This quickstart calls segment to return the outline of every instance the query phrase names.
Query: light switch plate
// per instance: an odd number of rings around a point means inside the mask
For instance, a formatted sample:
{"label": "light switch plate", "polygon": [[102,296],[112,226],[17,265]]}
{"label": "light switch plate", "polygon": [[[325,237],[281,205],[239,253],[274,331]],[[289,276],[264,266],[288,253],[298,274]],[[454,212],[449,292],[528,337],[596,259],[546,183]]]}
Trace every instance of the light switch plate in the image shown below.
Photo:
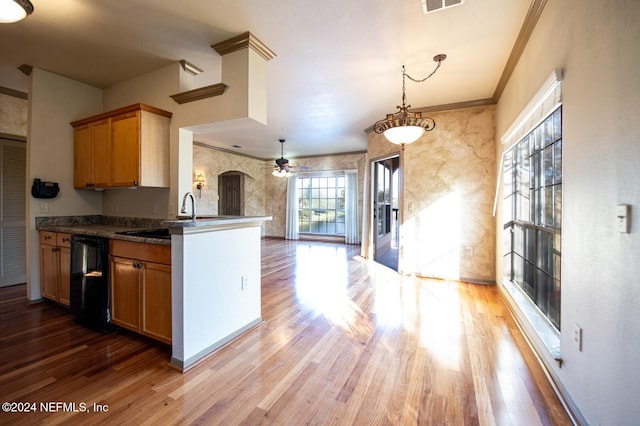
{"label": "light switch plate", "polygon": [[620,233],[629,233],[629,224],[630,206],[626,204],[622,204],[617,206],[616,210],[617,228]]}

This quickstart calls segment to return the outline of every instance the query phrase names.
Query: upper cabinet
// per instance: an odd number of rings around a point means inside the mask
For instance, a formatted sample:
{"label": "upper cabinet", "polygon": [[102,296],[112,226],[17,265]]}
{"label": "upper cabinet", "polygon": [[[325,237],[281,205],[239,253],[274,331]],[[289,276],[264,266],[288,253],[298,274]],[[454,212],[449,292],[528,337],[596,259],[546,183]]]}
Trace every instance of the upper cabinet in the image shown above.
{"label": "upper cabinet", "polygon": [[122,187],[169,187],[169,142],[170,120],[172,113],[143,104],[137,104],[70,123],[74,129],[74,187],[94,189]]}

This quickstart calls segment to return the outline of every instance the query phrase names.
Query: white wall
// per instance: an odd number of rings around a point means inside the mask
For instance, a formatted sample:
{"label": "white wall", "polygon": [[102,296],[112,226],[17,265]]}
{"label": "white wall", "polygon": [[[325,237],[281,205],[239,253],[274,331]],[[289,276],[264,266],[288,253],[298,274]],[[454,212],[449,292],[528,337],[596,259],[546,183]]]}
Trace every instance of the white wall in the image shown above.
{"label": "white wall", "polygon": [[[498,140],[554,68],[563,68],[563,193],[561,345],[562,367],[553,362],[545,352],[541,353],[562,387],[589,424],[615,425],[634,424],[640,416],[640,374],[637,369],[640,359],[640,285],[640,181],[638,169],[640,162],[640,133],[637,126],[640,115],[640,55],[637,44],[640,39],[640,2],[586,0],[582,2],[554,1],[548,2],[539,22],[498,105],[497,114],[497,136]],[[632,205],[631,231],[628,235],[616,231],[616,207],[619,203]],[[497,277],[502,277],[502,222],[497,218]],[[578,352],[571,340],[574,323],[583,328],[583,350]]]}
{"label": "white wall", "polygon": [[[172,235],[172,363],[180,368],[187,368],[204,356],[261,321],[261,274],[260,270],[261,248],[260,240],[261,228],[259,223],[251,226],[225,229],[201,231],[199,227],[183,228],[184,235]],[[243,279],[246,285],[243,289]]]}
{"label": "white wall", "polygon": [[102,207],[100,192],[73,189],[73,130],[69,123],[73,121],[102,111],[102,91],[98,89],[40,69],[34,68],[30,78],[27,148],[27,182],[31,183],[35,177],[45,181],[59,182],[60,192],[56,198],[48,200],[36,200],[27,194],[28,229],[27,244],[27,266],[28,298],[31,300],[40,299],[38,234],[35,228],[35,217],[41,216],[92,215],[101,213]]}

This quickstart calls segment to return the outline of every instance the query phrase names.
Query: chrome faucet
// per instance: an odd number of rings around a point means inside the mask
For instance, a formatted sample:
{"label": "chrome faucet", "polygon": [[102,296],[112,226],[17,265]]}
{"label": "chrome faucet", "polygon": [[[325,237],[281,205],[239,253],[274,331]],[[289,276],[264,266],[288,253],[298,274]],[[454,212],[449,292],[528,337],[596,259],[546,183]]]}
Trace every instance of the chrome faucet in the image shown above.
{"label": "chrome faucet", "polygon": [[181,213],[187,213],[186,205],[187,197],[191,197],[191,208],[192,214],[191,216],[193,221],[197,220],[196,219],[196,208],[195,199],[192,193],[188,192],[184,195],[181,209]]}

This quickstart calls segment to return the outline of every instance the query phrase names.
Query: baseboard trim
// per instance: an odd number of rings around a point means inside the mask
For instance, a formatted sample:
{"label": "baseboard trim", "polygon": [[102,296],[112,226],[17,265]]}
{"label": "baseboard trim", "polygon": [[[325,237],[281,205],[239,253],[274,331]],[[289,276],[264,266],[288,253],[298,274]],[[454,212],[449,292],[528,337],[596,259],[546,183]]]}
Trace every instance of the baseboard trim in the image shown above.
{"label": "baseboard trim", "polygon": [[260,317],[249,323],[243,327],[216,342],[184,361],[182,361],[172,356],[170,362],[170,366],[175,369],[184,373],[205,361],[205,360],[216,352],[224,347],[263,322],[262,318]]}
{"label": "baseboard trim", "polygon": [[575,425],[587,425],[588,423],[574,402],[569,393],[553,370],[545,361],[539,352],[542,350],[549,352],[546,347],[542,348],[538,348],[533,338],[529,334],[526,326],[522,324],[522,320],[516,311],[517,307],[512,305],[512,300],[508,292],[503,286],[498,284],[498,293],[506,308],[508,313],[511,317],[522,335],[524,340],[531,350],[544,373],[554,392],[565,409],[571,421]]}

